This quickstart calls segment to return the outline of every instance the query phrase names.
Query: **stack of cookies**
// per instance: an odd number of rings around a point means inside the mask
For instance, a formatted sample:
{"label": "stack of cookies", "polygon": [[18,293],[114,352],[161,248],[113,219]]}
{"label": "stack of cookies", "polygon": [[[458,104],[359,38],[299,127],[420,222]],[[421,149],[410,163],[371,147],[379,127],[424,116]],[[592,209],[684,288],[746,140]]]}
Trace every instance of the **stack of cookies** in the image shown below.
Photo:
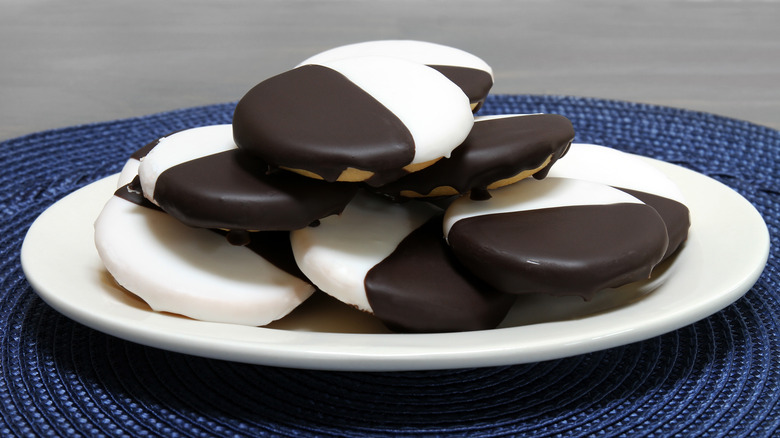
{"label": "stack of cookies", "polygon": [[491,329],[499,325],[521,293],[592,296],[601,290],[649,278],[654,267],[673,253],[688,236],[688,210],[679,191],[662,173],[631,155],[596,145],[572,144],[575,133],[568,118],[553,114],[475,116],[493,84],[493,71],[482,59],[458,49],[420,41],[375,41],[339,47],[311,57],[292,69],[258,83],[238,101],[231,124],[199,127],[162,136],[135,152],[121,173],[117,190],[95,223],[95,244],[107,269],[121,286],[145,300],[153,309],[207,321],[261,326],[283,317],[318,290],[374,316],[396,332],[444,332]]}

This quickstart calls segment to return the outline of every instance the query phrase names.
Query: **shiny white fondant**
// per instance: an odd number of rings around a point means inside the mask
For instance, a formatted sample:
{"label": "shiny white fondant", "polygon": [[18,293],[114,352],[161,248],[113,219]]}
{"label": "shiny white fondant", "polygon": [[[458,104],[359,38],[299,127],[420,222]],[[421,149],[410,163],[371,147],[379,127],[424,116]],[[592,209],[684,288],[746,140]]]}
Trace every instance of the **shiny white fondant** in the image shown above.
{"label": "shiny white fondant", "polygon": [[237,148],[233,139],[232,124],[227,124],[198,127],[177,132],[159,140],[158,144],[142,159],[138,169],[141,185],[145,197],[155,204],[154,191],[157,179],[162,172],[174,166],[191,160]]}
{"label": "shiny white fondant", "polygon": [[618,203],[640,203],[642,202],[624,192],[607,185],[587,181],[565,178],[548,177],[542,180],[536,180],[531,178],[491,191],[491,198],[487,200],[476,201],[464,196],[456,200],[447,208],[444,218],[444,236],[448,236],[450,230],[456,222],[468,217],[559,207],[586,205],[602,205]]}
{"label": "shiny white fondant", "polygon": [[100,257],[109,272],[119,284],[145,301],[152,309],[184,315],[198,320],[257,326],[264,325],[282,317],[296,307],[314,292],[313,286],[279,269],[247,248],[230,245],[224,237],[208,230],[187,227],[164,213],[137,205],[114,195],[107,203],[95,223],[95,243]]}
{"label": "shiny white fondant", "polygon": [[367,299],[364,280],[369,270],[392,253],[402,240],[440,210],[428,204],[411,202],[402,204],[393,203],[375,196],[359,193],[340,215],[323,218],[319,226],[293,231],[291,235],[292,248],[299,268],[318,288],[341,301],[368,312],[372,311]]}
{"label": "shiny white fondant", "polygon": [[473,126],[474,119],[469,100],[462,90],[437,71],[420,64],[396,58],[380,57],[356,57],[323,62],[318,64],[337,71],[366,92],[396,115],[411,133],[415,144],[415,155],[410,164],[421,163],[444,157],[449,157],[451,151],[463,142]]}
{"label": "shiny white fondant", "polygon": [[493,70],[484,60],[463,50],[439,44],[429,42],[412,40],[378,40],[351,44],[330,49],[308,58],[299,65],[314,64],[340,59],[367,56],[374,56],[395,57],[418,63],[429,65],[438,65],[470,68],[485,71],[493,77]]}
{"label": "shiny white fondant", "polygon": [[640,191],[664,197],[685,204],[684,196],[674,182],[658,169],[634,156],[618,150],[603,146],[579,143],[573,143],[566,154],[551,167],[548,176],[553,177],[565,177],[597,182],[621,188]]}

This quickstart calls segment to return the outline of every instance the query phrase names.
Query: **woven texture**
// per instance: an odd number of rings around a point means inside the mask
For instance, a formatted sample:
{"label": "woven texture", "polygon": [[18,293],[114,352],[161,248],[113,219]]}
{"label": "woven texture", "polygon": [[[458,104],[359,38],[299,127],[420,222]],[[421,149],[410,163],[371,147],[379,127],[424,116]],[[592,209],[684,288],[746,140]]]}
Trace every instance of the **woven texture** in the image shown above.
{"label": "woven texture", "polygon": [[772,436],[780,425],[780,319],[778,262],[780,206],[780,132],[741,121],[685,110],[605,100],[549,96],[499,95],[489,97],[481,113],[549,112],[563,114],[573,121],[579,142],[597,143],[675,163],[713,177],[737,190],[757,207],[770,228],[772,251],[767,267],[756,285],[739,301],[707,319],[668,334],[626,346],[560,360],[504,367],[399,373],[361,373],[309,371],[258,366],[200,358],[141,346],[91,330],[60,315],[36,296],[25,279],[19,263],[19,251],[26,229],[44,209],[73,190],[119,170],[128,155],[145,143],[171,131],[199,125],[230,122],[233,103],[181,110],[144,117],[42,132],[0,143],[0,209],[3,217],[0,234],[0,435],[165,436],[383,436],[452,434],[470,436]]}

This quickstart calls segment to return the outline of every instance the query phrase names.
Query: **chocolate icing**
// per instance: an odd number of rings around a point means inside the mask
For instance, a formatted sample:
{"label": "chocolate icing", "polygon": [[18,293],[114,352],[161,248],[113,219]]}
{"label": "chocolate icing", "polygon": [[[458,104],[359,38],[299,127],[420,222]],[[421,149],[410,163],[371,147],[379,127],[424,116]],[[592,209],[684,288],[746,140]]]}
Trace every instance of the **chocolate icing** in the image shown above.
{"label": "chocolate icing", "polygon": [[378,188],[377,190],[392,197],[399,197],[402,190],[410,190],[423,195],[440,186],[451,186],[460,193],[465,193],[471,190],[485,190],[487,186],[496,181],[511,177],[523,171],[541,166],[548,157],[552,156],[550,163],[534,177],[541,178],[545,176],[550,166],[565,153],[575,134],[571,122],[565,117],[554,114],[535,114],[485,120],[476,122],[466,140],[452,152],[451,156],[440,160],[433,165]]}
{"label": "chocolate icing", "polygon": [[[373,172],[396,171],[410,163],[416,154],[412,135],[400,119],[377,100],[336,71],[320,65],[305,65],[267,79],[250,90],[238,103],[233,116],[234,138],[238,146],[262,158],[272,165],[310,171],[329,181],[335,181],[342,172],[350,167]],[[375,183],[387,182],[376,179]]]}
{"label": "chocolate icing", "polygon": [[[493,78],[487,71],[471,68],[458,66],[440,65],[427,65],[441,73],[454,83],[460,87],[467,96],[472,104],[483,102],[493,84]],[[478,110],[479,106],[473,110]]]}
{"label": "chocolate icing", "polygon": [[669,242],[666,252],[662,258],[665,259],[672,255],[682,244],[686,240],[690,226],[690,220],[689,209],[683,204],[674,200],[653,194],[618,187],[618,189],[630,194],[646,204],[654,208],[662,218],[666,226]]}
{"label": "chocolate icing", "polygon": [[392,254],[371,269],[364,280],[368,301],[375,315],[391,330],[402,332],[445,332],[490,329],[495,328],[507,314],[515,299],[515,295],[498,292],[470,273],[455,259],[442,235],[442,215],[433,218],[405,238]]}
{"label": "chocolate icing", "polygon": [[469,217],[456,222],[449,231],[448,241],[458,259],[474,273],[500,291],[518,294],[539,292],[557,295],[579,295],[589,300],[597,291],[648,278],[652,269],[661,259],[667,248],[666,229],[662,220],[653,208],[643,204],[618,203],[614,204],[558,207]]}
{"label": "chocolate icing", "polygon": [[330,183],[305,177],[286,171],[268,172],[266,163],[239,149],[234,149],[185,162],[167,169],[158,176],[154,193],[155,201],[169,214],[184,223],[194,227],[260,231],[297,229],[305,227],[316,220],[329,215],[340,213],[357,191],[357,185],[346,183]]}

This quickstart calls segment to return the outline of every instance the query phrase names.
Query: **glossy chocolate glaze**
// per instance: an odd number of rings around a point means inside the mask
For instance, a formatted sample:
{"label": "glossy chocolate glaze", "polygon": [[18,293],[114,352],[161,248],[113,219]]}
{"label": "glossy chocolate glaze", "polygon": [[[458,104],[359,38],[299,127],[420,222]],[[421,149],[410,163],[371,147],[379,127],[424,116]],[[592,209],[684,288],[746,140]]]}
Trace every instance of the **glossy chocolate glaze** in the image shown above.
{"label": "glossy chocolate glaze", "polygon": [[237,145],[276,166],[305,170],[315,173],[327,181],[335,181],[342,172],[350,167],[373,172],[397,171],[411,162],[415,155],[415,145],[410,132],[398,117],[370,95],[336,71],[320,65],[305,65],[270,78],[251,89],[238,103],[233,116],[234,137]]}
{"label": "glossy chocolate glaze", "polygon": [[544,293],[556,295],[579,295],[589,300],[598,290],[619,286],[648,278],[652,269],[661,259],[667,249],[667,234],[663,221],[653,208],[643,204],[620,203],[616,204],[571,206],[469,217],[454,223],[448,235],[448,241],[459,260],[473,272],[499,290],[510,293]]}
{"label": "glossy chocolate glaze", "polygon": [[530,115],[483,120],[476,122],[466,140],[452,152],[451,156],[440,160],[433,165],[378,188],[377,190],[392,197],[400,197],[401,190],[410,190],[426,196],[436,187],[451,186],[461,194],[473,190],[483,194],[487,186],[494,182],[511,177],[523,171],[541,166],[548,157],[552,157],[550,162],[536,177],[543,177],[548,169],[565,153],[575,134],[571,122],[565,117],[554,114],[534,114]]}
{"label": "glossy chocolate glaze", "polygon": [[436,216],[405,238],[391,255],[371,269],[364,280],[368,300],[375,315],[392,330],[402,332],[445,332],[490,329],[495,328],[505,317],[517,296],[498,292],[470,273],[455,259],[442,235],[442,216]]}
{"label": "glossy chocolate glaze", "polygon": [[280,230],[290,230],[302,228],[323,217],[340,213],[357,191],[357,185],[346,183],[330,183],[305,177],[286,171],[269,171],[266,163],[242,150],[234,149],[185,162],[170,168],[161,173],[156,182],[154,197],[162,209],[185,224],[196,227],[259,231]]}
{"label": "glossy chocolate glaze", "polygon": [[662,218],[666,226],[669,242],[666,252],[662,258],[665,259],[672,255],[682,244],[686,240],[690,226],[690,218],[689,209],[683,204],[674,200],[653,194],[640,191],[618,188],[630,194],[646,204],[654,208]]}
{"label": "glossy chocolate glaze", "polygon": [[[471,68],[457,66],[441,65],[427,65],[441,73],[454,83],[460,87],[467,96],[472,104],[482,102],[488,94],[493,84],[493,78],[487,71]],[[480,108],[476,107],[475,111]]]}

